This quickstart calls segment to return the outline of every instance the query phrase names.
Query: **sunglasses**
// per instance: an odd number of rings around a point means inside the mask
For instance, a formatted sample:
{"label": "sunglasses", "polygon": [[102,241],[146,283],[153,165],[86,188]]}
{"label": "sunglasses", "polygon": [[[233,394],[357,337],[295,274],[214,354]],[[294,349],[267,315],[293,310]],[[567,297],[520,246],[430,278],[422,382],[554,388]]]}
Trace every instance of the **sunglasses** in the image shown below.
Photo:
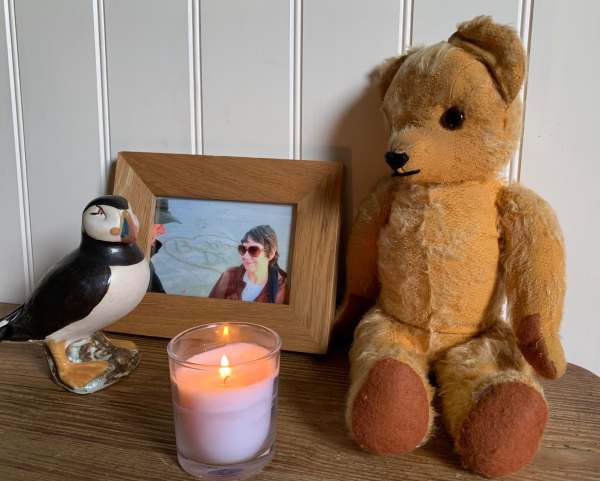
{"label": "sunglasses", "polygon": [[253,245],[252,245],[248,247],[245,246],[240,244],[238,247],[238,251],[241,256],[242,256],[248,252],[251,257],[257,257],[263,252],[264,248],[259,246]]}

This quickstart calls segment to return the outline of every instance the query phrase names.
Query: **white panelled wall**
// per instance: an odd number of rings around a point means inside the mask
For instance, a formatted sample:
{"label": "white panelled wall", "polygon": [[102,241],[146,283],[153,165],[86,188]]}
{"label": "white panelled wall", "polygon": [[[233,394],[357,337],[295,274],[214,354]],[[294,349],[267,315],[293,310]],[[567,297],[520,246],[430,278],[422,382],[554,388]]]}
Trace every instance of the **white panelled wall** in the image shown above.
{"label": "white panelled wall", "polygon": [[529,79],[523,94],[526,104],[523,142],[508,175],[534,188],[554,206],[564,229],[568,258],[568,288],[562,333],[569,360],[600,374],[600,323],[594,290],[600,283],[600,257],[595,236],[600,234],[600,190],[594,183],[600,176],[594,129],[600,124],[600,95],[595,81],[600,73],[595,46],[599,43],[600,3],[593,0],[566,2],[547,0],[377,0],[126,0],[3,0],[0,16],[0,207],[4,229],[0,247],[0,302],[22,302],[45,270],[79,243],[80,210],[89,199],[109,189],[111,166],[119,150],[136,150],[337,160],[346,166],[344,231],[348,231],[353,212],[379,176],[385,175],[386,128],[379,110],[379,98],[369,82],[369,73],[383,60],[413,45],[445,40],[459,22],[484,13],[517,28],[530,54]]}

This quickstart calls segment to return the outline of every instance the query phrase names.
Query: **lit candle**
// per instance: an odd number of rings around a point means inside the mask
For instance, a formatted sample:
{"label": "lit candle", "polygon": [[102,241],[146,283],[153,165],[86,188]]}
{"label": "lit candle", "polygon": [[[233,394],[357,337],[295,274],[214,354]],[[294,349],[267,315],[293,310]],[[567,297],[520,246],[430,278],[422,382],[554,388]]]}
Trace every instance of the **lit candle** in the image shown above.
{"label": "lit candle", "polygon": [[171,374],[178,450],[184,457],[210,465],[231,465],[249,460],[270,447],[266,445],[272,430],[272,414],[276,392],[275,382],[278,374],[278,356],[273,356],[270,350],[258,344],[250,342],[233,342],[227,325],[219,334],[224,345],[194,354],[177,363],[172,363]]}

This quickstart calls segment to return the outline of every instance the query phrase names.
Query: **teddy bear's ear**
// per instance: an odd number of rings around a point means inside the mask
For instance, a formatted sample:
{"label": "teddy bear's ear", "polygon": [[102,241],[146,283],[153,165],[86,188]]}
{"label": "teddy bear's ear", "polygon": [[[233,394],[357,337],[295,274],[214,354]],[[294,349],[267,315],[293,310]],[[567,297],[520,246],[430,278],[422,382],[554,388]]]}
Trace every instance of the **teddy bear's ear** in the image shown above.
{"label": "teddy bear's ear", "polygon": [[520,40],[516,32],[511,27],[497,24],[492,21],[491,17],[485,16],[479,16],[467,22],[460,24],[456,32],[449,38],[448,42],[467,51],[485,64],[493,77],[500,93],[504,100],[510,104],[516,97],[524,80],[526,65],[525,54]]}
{"label": "teddy bear's ear", "polygon": [[373,82],[378,85],[381,98],[383,99],[395,75],[408,54],[401,55],[403,56],[389,58],[386,60],[373,71],[370,77]]}

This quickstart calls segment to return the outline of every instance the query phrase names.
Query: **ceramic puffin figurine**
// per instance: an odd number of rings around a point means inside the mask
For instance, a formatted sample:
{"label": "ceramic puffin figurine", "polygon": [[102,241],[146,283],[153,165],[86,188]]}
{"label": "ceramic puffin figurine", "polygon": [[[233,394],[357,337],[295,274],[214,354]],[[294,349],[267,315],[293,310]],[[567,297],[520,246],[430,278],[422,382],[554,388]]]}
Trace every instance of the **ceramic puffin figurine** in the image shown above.
{"label": "ceramic puffin figurine", "polygon": [[91,393],[108,386],[135,369],[139,361],[139,354],[133,342],[110,340],[99,331],[130,312],[139,304],[148,288],[150,276],[149,264],[135,242],[139,224],[126,199],[119,196],[102,196],[93,200],[85,207],[82,217],[82,238],[80,246],[56,265],[46,274],[26,303],[0,321],[0,340],[44,340],[48,360],[54,379],[67,390],[78,393]]}

